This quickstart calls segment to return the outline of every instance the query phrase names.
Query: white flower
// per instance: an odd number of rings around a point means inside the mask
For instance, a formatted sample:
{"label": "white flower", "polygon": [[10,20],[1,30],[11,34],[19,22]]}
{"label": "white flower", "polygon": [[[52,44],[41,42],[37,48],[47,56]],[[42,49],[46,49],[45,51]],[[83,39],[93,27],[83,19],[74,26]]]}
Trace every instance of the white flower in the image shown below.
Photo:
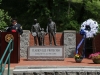
{"label": "white flower", "polygon": [[[96,35],[96,33],[98,32],[98,28],[99,28],[98,23],[95,21],[91,19],[89,19],[83,22],[83,23],[81,24],[81,27],[80,27],[80,32],[81,30],[84,30],[85,33],[86,34],[86,38],[91,38],[91,37],[94,37],[94,35]],[[86,26],[88,26],[86,27]],[[87,28],[87,27],[89,27]]]}

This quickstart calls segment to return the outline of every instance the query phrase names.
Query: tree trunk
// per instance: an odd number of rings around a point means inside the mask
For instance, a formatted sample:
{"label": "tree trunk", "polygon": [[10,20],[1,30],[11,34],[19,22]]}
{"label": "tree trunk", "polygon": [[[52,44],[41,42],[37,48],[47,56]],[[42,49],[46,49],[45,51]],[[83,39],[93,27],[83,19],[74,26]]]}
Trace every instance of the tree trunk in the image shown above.
{"label": "tree trunk", "polygon": [[70,8],[71,2],[73,0],[69,0],[68,3],[68,17],[70,12]]}
{"label": "tree trunk", "polygon": [[52,16],[52,12],[53,0],[48,0],[48,8],[50,11],[50,16]]}
{"label": "tree trunk", "polygon": [[78,23],[81,23],[82,19],[84,15],[85,8],[85,4],[86,0],[83,0],[83,3],[79,14]]}

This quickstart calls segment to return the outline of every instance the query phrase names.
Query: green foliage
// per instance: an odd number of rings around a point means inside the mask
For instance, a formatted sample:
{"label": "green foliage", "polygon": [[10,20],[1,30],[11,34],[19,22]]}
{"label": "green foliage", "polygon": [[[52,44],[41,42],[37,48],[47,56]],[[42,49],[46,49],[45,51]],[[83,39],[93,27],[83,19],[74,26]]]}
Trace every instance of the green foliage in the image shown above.
{"label": "green foliage", "polygon": [[100,24],[98,24],[99,26],[98,30],[100,33]]}
{"label": "green foliage", "polygon": [[85,6],[86,14],[89,14],[85,16],[87,16],[87,19],[89,17],[94,19],[99,22],[100,22],[99,19],[100,21],[100,7],[99,9],[100,5],[100,4],[98,4],[95,0],[93,3],[89,2],[86,3],[86,8]]}
{"label": "green foliage", "polygon": [[[36,18],[37,18],[37,19],[41,26],[42,27],[46,29],[47,24],[48,20],[48,17],[52,17],[53,21],[55,21],[57,25],[57,31],[70,30],[74,30],[79,31],[79,28],[82,22],[87,19],[90,18],[94,19],[95,20],[100,24],[100,14],[99,16],[100,10],[100,1],[98,0],[2,0],[2,2],[0,6],[0,7],[6,11],[8,11],[10,16],[15,17],[17,17],[18,21],[23,27],[23,29],[27,29],[30,30],[31,28],[32,23],[33,25],[33,19]],[[4,13],[3,15],[5,15]]]}
{"label": "green foliage", "polygon": [[58,28],[57,26],[58,31],[69,30],[74,30],[78,31],[79,29],[79,25],[77,21],[76,20],[75,14],[76,14],[74,10],[71,8],[69,9],[70,11],[69,15],[67,12],[62,12],[62,15],[58,15],[59,17],[58,16],[56,21],[58,26]]}
{"label": "green foliage", "polygon": [[7,23],[10,19],[10,17],[9,17],[7,12],[3,12],[5,11],[0,9],[0,30],[4,29],[7,25]]}
{"label": "green foliage", "polygon": [[1,3],[2,0],[0,0]]}

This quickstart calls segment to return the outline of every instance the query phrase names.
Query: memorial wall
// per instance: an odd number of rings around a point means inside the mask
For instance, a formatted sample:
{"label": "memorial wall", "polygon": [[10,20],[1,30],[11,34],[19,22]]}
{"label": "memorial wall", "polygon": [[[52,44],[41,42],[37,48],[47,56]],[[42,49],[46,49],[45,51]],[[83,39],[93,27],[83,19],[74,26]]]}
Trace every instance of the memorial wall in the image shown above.
{"label": "memorial wall", "polygon": [[[63,32],[57,32],[56,35],[56,41],[58,46],[64,46],[64,49],[65,53],[64,51],[65,57],[65,58],[68,57],[73,57],[74,56],[76,47],[79,43],[82,38],[82,36],[78,33],[75,32],[77,31],[70,30],[66,30]],[[20,57],[27,58],[27,47],[32,46],[34,46],[34,40],[32,39],[34,39],[32,35],[31,35],[29,30],[24,30],[24,32],[21,38],[20,39]],[[96,48],[96,52],[100,51],[100,46],[99,45],[100,41],[99,36],[100,38],[100,34],[99,32],[95,38],[95,42],[94,40]],[[45,37],[45,45],[48,46],[49,46],[49,39],[47,34]],[[79,49],[80,52],[82,49],[82,45]]]}
{"label": "memorial wall", "polygon": [[[64,56],[65,58],[69,57],[73,57],[75,53],[76,46],[77,46],[82,38],[82,36],[78,33],[76,33],[76,31],[71,30],[67,30],[63,32],[58,32],[56,33],[56,37],[57,47],[62,46],[61,47],[63,46],[64,52]],[[23,34],[20,38],[20,57],[24,58],[28,58],[27,57],[28,52],[27,51],[30,46],[30,48],[35,45],[34,44],[33,36],[31,35],[29,30],[23,30]],[[41,54],[41,51],[37,53],[39,54],[42,55],[44,55],[45,57],[46,53],[48,53],[52,55],[53,52],[52,51],[50,52],[52,53],[48,52],[49,50],[48,51],[47,47],[49,47],[49,39],[47,34],[45,37],[45,46],[46,48],[41,48],[42,51],[43,50]],[[100,51],[100,45],[99,47],[100,43],[99,45],[100,41],[100,34],[99,32],[95,38],[94,42],[96,50],[96,52]],[[54,51],[57,51],[52,49],[56,54],[53,56],[62,55],[60,54],[61,50],[60,48],[59,51],[57,53]],[[82,49],[82,45],[79,49],[80,52]],[[32,48],[31,51],[34,51]],[[36,56],[34,53],[32,54]],[[55,47],[56,49],[56,46],[54,46]],[[44,50],[44,54],[43,52]]]}
{"label": "memorial wall", "polygon": [[[76,45],[76,32],[72,30],[68,31],[69,30],[62,32],[57,32],[56,34],[56,38],[57,47],[60,47],[58,46],[63,46],[64,48],[64,56],[67,57],[73,57],[75,51]],[[31,36],[30,31],[26,30],[22,31],[24,32],[22,36],[21,35],[20,44],[20,57],[27,58],[27,51],[28,47],[30,47],[34,46],[34,39],[32,35]],[[49,47],[49,38],[47,34],[45,37],[45,41],[44,42],[46,48],[46,46]],[[53,46],[56,47],[56,46],[54,46],[54,42],[53,45],[51,46]]]}

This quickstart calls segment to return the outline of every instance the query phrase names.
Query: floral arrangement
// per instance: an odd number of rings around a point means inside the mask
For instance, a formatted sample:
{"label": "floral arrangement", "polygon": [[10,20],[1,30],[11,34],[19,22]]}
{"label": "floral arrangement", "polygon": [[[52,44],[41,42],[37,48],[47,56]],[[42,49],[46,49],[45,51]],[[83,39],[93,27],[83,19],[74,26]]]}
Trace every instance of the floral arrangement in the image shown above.
{"label": "floral arrangement", "polygon": [[100,52],[96,52],[98,53],[93,53],[89,55],[89,58],[92,59],[100,59]]}
{"label": "floral arrangement", "polygon": [[82,59],[84,57],[80,54],[75,54],[74,58],[77,59]]}
{"label": "floral arrangement", "polygon": [[75,54],[74,58],[75,58],[76,63],[81,63],[82,59],[83,61],[83,56],[79,54]]}
{"label": "floral arrangement", "polygon": [[85,34],[86,36],[86,38],[90,38],[95,36],[98,31],[98,29],[99,27],[97,22],[91,19],[89,19],[85,21],[81,24],[80,30],[80,34],[83,35]]}

